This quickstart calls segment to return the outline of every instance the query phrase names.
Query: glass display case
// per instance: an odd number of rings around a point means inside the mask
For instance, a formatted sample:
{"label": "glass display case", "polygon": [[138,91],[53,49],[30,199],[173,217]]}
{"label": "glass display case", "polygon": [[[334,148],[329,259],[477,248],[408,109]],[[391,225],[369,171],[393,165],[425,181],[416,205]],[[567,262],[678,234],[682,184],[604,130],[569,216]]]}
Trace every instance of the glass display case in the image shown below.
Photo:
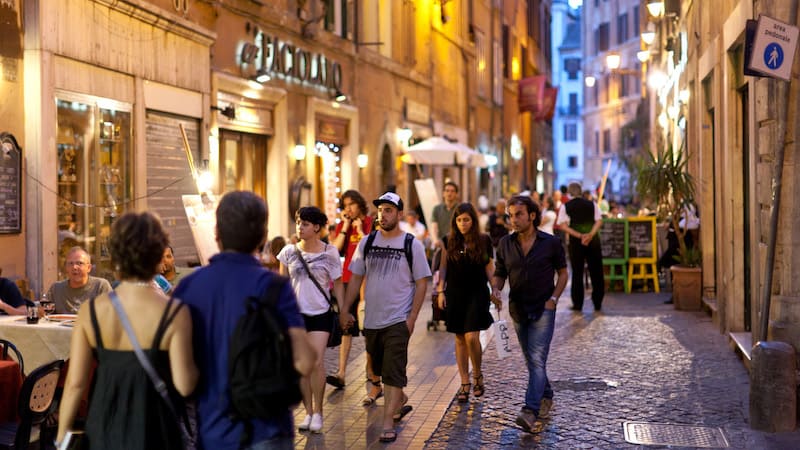
{"label": "glass display case", "polygon": [[93,275],[113,280],[114,276],[108,246],[111,225],[120,214],[132,208],[132,181],[131,105],[83,96],[59,95],[57,99],[57,183],[58,189],[57,208],[59,256],[58,267],[60,280],[65,278],[64,263],[66,254],[70,248],[77,245],[83,247],[91,254],[94,266]]}

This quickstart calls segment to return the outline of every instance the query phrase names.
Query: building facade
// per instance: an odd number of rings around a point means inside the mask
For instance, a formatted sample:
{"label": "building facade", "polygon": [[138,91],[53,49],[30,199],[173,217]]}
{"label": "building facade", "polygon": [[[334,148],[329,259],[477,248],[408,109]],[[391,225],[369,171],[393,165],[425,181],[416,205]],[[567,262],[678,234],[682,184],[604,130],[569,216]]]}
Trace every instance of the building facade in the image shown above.
{"label": "building facade", "polygon": [[[799,262],[793,231],[797,228],[799,190],[795,168],[797,118],[783,113],[797,98],[797,84],[771,78],[744,75],[746,23],[763,15],[794,26],[798,24],[796,1],[730,1],[716,2],[713,14],[708,14],[695,2],[666,1],[663,15],[653,19],[660,34],[661,57],[654,68],[666,73],[665,82],[657,86],[654,137],[663,143],[684,140],[691,159],[690,170],[697,181],[697,201],[701,219],[700,238],[703,260],[703,291],[722,332],[730,334],[745,352],[760,338],[765,296],[764,285],[771,278],[768,339],[790,342],[796,349],[800,349],[800,290],[794,270]],[[771,235],[771,213],[776,207],[778,215],[774,266],[767,259]],[[781,194],[776,197],[773,184],[778,172],[782,170]],[[781,146],[785,151],[785,160],[781,166],[776,164]],[[680,108],[677,114],[669,114],[676,107]]]}
{"label": "building facade", "polygon": [[553,51],[552,80],[559,88],[559,97],[553,121],[555,181],[551,189],[557,189],[572,182],[583,182],[584,174],[584,138],[582,117],[584,82],[583,83],[581,32],[581,8],[573,9],[566,0],[560,0],[553,3],[553,15],[552,38]]}
{"label": "building facade", "polygon": [[[269,234],[289,236],[293,231],[293,213],[300,205],[317,204],[335,221],[342,191],[357,188],[369,199],[390,188],[398,191],[412,208],[418,202],[414,180],[431,177],[438,187],[448,178],[463,184],[463,200],[475,200],[480,193],[494,199],[552,174],[552,132],[548,121],[537,122],[517,109],[517,81],[525,76],[549,72],[549,1],[497,0],[448,1],[392,0],[369,2],[318,0],[269,2],[169,0],[3,0],[0,5],[17,26],[3,28],[1,93],[3,130],[15,136],[22,150],[18,182],[21,216],[18,229],[2,230],[0,264],[7,276],[30,279],[37,293],[62,277],[64,251],[74,245],[83,245],[92,255],[98,276],[113,277],[107,246],[112,222],[125,211],[150,210],[159,213],[169,232],[179,265],[201,262],[182,196],[205,192],[217,197],[233,189],[249,189],[264,197],[270,206]],[[437,135],[478,150],[497,163],[483,168],[408,165],[401,160],[409,144]]]}
{"label": "building facade", "polygon": [[645,127],[641,120],[644,109],[640,107],[642,99],[641,82],[642,78],[641,67],[637,54],[640,50],[640,25],[643,14],[639,0],[589,0],[583,2],[582,13],[583,66],[585,83],[583,116],[584,134],[584,188],[594,190],[601,185],[602,179],[606,176],[605,198],[629,203],[633,196],[631,177],[633,162],[642,148],[642,137]]}

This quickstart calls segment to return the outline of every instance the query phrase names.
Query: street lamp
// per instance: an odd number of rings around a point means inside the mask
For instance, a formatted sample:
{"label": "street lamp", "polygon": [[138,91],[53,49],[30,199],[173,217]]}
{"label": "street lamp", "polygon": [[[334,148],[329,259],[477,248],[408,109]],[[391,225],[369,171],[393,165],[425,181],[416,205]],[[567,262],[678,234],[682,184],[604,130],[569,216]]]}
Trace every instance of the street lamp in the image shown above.
{"label": "street lamp", "polygon": [[664,12],[664,0],[652,0],[647,2],[646,6],[649,12],[652,16],[657,18],[661,16]]}
{"label": "street lamp", "polygon": [[606,56],[606,66],[609,70],[614,71],[619,69],[621,62],[621,58],[620,54],[616,53],[608,53]]}
{"label": "street lamp", "polygon": [[596,79],[594,76],[590,75],[588,76],[586,76],[584,80],[586,86],[591,88],[592,87],[596,84]]}

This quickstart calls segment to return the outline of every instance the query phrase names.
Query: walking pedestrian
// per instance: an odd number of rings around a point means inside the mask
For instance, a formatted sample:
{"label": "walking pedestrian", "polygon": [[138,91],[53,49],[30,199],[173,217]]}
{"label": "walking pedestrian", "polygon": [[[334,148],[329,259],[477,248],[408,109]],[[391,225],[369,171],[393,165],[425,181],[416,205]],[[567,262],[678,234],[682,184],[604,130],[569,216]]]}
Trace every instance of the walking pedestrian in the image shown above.
{"label": "walking pedestrian", "polygon": [[432,245],[434,248],[441,245],[441,239],[446,236],[450,231],[451,218],[454,210],[458,203],[458,199],[459,187],[454,181],[447,181],[443,187],[443,202],[435,206],[432,212],[432,218],[430,226],[430,233],[432,241]]}
{"label": "walking pedestrian", "polygon": [[581,193],[582,188],[579,183],[571,183],[568,188],[571,199],[564,206],[559,213],[558,223],[562,231],[569,235],[569,254],[572,273],[572,284],[571,288],[572,310],[581,312],[584,301],[584,263],[588,266],[592,289],[592,299],[595,311],[601,311],[604,294],[605,284],[602,263],[602,252],[600,239],[598,232],[602,224],[602,213],[596,203],[583,197]]}
{"label": "walking pedestrian", "polygon": [[329,298],[318,286],[327,291],[329,286],[334,285],[334,295],[339,302],[337,306],[341,310],[344,293],[341,279],[342,269],[338,252],[335,247],[321,241],[320,236],[327,223],[327,217],[318,207],[308,206],[299,209],[295,215],[297,234],[300,240],[298,244],[284,247],[277,257],[280,262],[280,274],[290,277],[300,311],[303,316],[310,344],[317,356],[311,373],[301,379],[300,384],[306,415],[305,419],[297,426],[299,430],[320,433],[323,426],[322,409],[326,382],[325,378],[324,355],[335,318]]}
{"label": "walking pedestrian", "polygon": [[[343,193],[341,201],[342,206],[341,219],[332,236],[332,243],[344,258],[342,279],[345,291],[352,276],[349,267],[359,242],[364,236],[368,235],[373,228],[373,218],[368,215],[366,200],[357,190],[348,190]],[[326,382],[338,389],[344,388],[347,365],[352,344],[352,338],[361,335],[361,330],[357,319],[349,329],[343,331],[342,342],[339,348],[339,362],[337,372],[326,377]],[[362,402],[365,406],[371,405],[383,395],[381,380],[373,374],[369,356],[367,356],[366,367],[367,377],[371,384],[367,395]],[[349,313],[358,318],[362,300],[359,295],[350,307]],[[342,314],[349,312],[342,310]]]}
{"label": "walking pedestrian", "polygon": [[493,246],[496,247],[502,237],[508,234],[510,226],[508,216],[506,212],[506,203],[505,199],[501,198],[497,201],[494,211],[490,214],[488,224],[487,223],[488,232],[491,238]]}
{"label": "walking pedestrian", "polygon": [[[131,342],[108,294],[103,293],[81,305],[72,334],[69,367],[60,409],[57,442],[61,441],[72,427],[86,389],[93,385],[86,426],[86,436],[90,448],[146,449],[161,448],[182,448],[182,438],[178,420],[169,409],[136,356]],[[168,299],[162,291],[153,288],[153,279],[160,265],[168,240],[159,220],[152,213],[125,213],[113,224],[109,246],[112,260],[122,281],[114,292],[129,318],[136,340],[140,342],[148,359],[165,381],[168,393],[176,405],[193,392],[198,378],[192,350],[192,323],[189,311],[179,300]],[[95,362],[97,366],[92,384],[90,374]]]}
{"label": "walking pedestrian", "polygon": [[[355,301],[363,281],[364,285],[365,309],[364,327],[367,351],[371,358],[375,374],[383,378],[386,399],[384,407],[381,442],[394,442],[398,436],[394,423],[400,420],[412,409],[403,390],[407,383],[408,344],[426,293],[427,284],[431,274],[422,244],[416,239],[406,240],[407,233],[400,230],[398,224],[402,217],[403,201],[396,193],[387,192],[372,202],[378,209],[379,231],[361,240],[349,267],[353,274],[345,296],[344,311]],[[355,320],[352,314],[342,314],[340,318],[344,329]]]}
{"label": "walking pedestrian", "polygon": [[538,432],[537,420],[548,418],[552,407],[553,391],[546,374],[546,365],[555,324],[555,312],[558,301],[566,285],[567,275],[565,256],[560,241],[553,236],[537,230],[541,217],[540,208],[527,196],[514,196],[508,202],[511,224],[516,232],[501,239],[497,249],[496,265],[492,283],[492,296],[499,300],[506,278],[510,284],[509,309],[529,373],[524,405],[515,422],[527,432]]}
{"label": "walking pedestrian", "polygon": [[[494,271],[492,242],[488,235],[479,232],[478,218],[474,207],[469,203],[461,203],[455,209],[451,223],[451,231],[444,239],[437,291],[439,306],[446,311],[446,321],[447,331],[455,334],[455,356],[462,384],[457,394],[457,401],[464,404],[468,401],[471,387],[475,397],[481,397],[485,391],[484,376],[482,370],[482,350],[479,337],[481,330],[486,330],[494,321],[489,311],[490,299],[500,307],[501,301],[490,296],[488,282]],[[474,386],[471,386],[469,376],[469,365],[472,361]]]}
{"label": "walking pedestrian", "polygon": [[[231,399],[228,366],[230,341],[238,322],[246,312],[249,298],[264,298],[266,291],[277,275],[262,266],[257,254],[266,240],[267,209],[263,200],[252,192],[232,191],[222,197],[216,211],[216,235],[221,252],[211,257],[208,265],[196,270],[181,281],[173,295],[190,305],[195,331],[193,341],[202,376],[197,392],[198,420],[198,444],[201,449],[294,449],[294,430],[291,409],[270,419],[252,419],[248,421],[249,434],[243,421],[234,421],[230,416]],[[279,321],[286,329],[291,344],[295,370],[302,376],[308,376],[318,356],[309,344],[304,322],[291,287],[287,284],[281,291],[275,308]]]}

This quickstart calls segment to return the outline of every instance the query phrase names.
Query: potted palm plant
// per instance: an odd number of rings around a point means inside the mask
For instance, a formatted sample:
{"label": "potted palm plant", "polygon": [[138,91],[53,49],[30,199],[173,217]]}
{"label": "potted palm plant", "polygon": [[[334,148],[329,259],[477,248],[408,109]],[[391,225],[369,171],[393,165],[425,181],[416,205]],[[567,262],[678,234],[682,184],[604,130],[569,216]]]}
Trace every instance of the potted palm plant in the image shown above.
{"label": "potted palm plant", "polygon": [[650,198],[657,206],[657,215],[662,220],[668,220],[677,237],[678,247],[677,264],[671,267],[673,287],[673,299],[676,309],[687,310],[700,310],[702,298],[702,280],[701,255],[698,246],[691,247],[687,246],[686,239],[687,230],[680,226],[681,219],[692,206],[695,193],[694,179],[688,171],[688,156],[683,144],[677,151],[670,145],[664,150],[656,153],[646,152],[637,169],[637,191],[641,198]]}

